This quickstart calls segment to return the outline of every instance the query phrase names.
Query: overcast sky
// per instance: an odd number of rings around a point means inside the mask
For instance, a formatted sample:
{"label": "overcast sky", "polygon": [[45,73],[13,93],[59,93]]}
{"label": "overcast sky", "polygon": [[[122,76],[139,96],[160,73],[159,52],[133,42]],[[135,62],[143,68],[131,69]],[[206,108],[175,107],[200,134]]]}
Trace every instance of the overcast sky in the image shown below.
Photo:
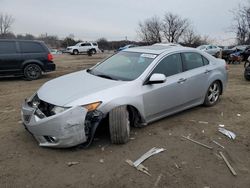
{"label": "overcast sky", "polygon": [[61,38],[73,33],[76,39],[87,40],[95,40],[101,37],[105,37],[109,40],[123,40],[126,36],[130,40],[139,40],[136,31],[138,26],[138,22],[155,15],[162,18],[165,12],[169,11],[178,14],[183,17],[190,19],[197,32],[202,35],[208,35],[212,38],[224,43],[235,35],[228,32],[229,28],[232,24],[232,15],[231,10],[238,6],[239,2],[243,2],[246,0],[136,0],[49,0],[0,0],[0,12],[11,14],[16,19],[12,29],[15,34],[21,34],[30,33],[37,36],[42,33],[57,35]]}

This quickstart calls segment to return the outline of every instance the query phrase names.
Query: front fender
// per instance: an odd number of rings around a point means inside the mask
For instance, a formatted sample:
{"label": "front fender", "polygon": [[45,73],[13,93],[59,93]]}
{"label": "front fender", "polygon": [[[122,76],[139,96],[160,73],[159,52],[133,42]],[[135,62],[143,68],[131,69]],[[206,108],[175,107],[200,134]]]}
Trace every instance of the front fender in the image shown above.
{"label": "front fender", "polygon": [[113,109],[119,106],[127,105],[132,106],[137,109],[140,114],[143,124],[145,121],[146,123],[144,109],[143,105],[143,101],[141,97],[137,96],[137,97],[132,96],[134,97],[125,97],[117,98],[105,103],[104,105],[100,107],[100,111],[102,111],[105,115],[105,116]]}

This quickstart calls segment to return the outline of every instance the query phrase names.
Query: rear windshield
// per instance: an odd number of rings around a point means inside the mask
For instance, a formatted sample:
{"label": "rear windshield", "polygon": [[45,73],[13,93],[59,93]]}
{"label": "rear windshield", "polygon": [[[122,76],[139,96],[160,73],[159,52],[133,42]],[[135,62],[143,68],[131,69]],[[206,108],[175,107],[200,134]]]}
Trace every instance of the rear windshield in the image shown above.
{"label": "rear windshield", "polygon": [[0,44],[0,54],[12,54],[16,53],[16,43],[11,41],[10,42],[6,41],[1,41]]}
{"label": "rear windshield", "polygon": [[44,48],[40,43],[36,42],[28,42],[24,41],[26,42],[19,42],[21,53],[37,53],[46,52]]}

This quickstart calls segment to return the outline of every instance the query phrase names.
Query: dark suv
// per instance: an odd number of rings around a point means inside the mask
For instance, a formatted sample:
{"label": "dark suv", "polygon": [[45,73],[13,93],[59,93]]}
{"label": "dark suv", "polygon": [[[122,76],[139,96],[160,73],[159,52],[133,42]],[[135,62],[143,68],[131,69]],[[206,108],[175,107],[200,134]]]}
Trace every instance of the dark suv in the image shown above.
{"label": "dark suv", "polygon": [[24,75],[26,79],[30,80],[34,80],[39,78],[42,74],[42,72],[47,72],[54,71],[56,67],[52,60],[54,59],[47,47],[44,43],[40,41],[26,40],[6,40],[2,39],[4,40],[0,40],[0,76],[11,75],[17,76]]}

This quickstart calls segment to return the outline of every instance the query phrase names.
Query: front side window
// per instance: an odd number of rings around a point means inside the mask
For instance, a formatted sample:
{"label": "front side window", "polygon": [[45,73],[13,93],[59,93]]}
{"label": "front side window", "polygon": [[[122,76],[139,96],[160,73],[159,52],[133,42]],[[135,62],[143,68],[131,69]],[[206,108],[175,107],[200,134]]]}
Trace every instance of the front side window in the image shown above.
{"label": "front side window", "polygon": [[36,42],[19,42],[20,48],[22,53],[40,53],[45,51],[41,44]]}
{"label": "front side window", "polygon": [[16,53],[16,43],[11,41],[10,42],[4,41],[2,42],[0,42],[0,54],[12,54]]}
{"label": "front side window", "polygon": [[90,69],[89,73],[100,77],[117,80],[130,81],[135,79],[139,77],[153,61],[157,55],[153,54],[140,53],[134,52],[119,52],[106,60],[92,69]]}
{"label": "front side window", "polygon": [[165,75],[166,77],[174,75],[179,73],[182,72],[182,66],[181,55],[179,54],[174,54],[166,57],[162,60],[160,62],[153,71],[152,73],[160,73]]}
{"label": "front side window", "polygon": [[182,53],[182,57],[184,68],[185,71],[193,69],[200,67],[202,67],[204,65],[203,62],[203,58],[200,54],[192,52],[188,52],[186,53]]}

